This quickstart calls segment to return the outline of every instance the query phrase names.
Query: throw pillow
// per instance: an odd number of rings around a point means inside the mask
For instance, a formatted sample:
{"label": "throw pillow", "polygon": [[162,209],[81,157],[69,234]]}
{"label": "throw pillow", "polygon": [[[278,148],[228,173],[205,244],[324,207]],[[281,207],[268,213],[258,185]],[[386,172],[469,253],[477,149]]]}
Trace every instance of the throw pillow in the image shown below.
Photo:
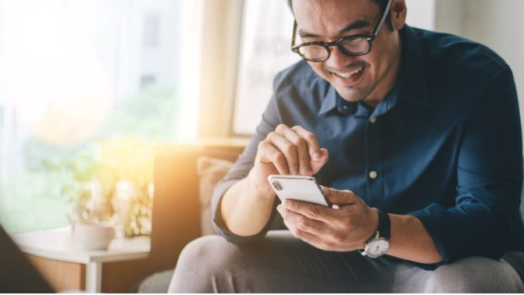
{"label": "throw pillow", "polygon": [[197,159],[197,171],[200,178],[199,186],[200,190],[201,218],[201,225],[202,235],[217,234],[212,224],[211,217],[211,198],[214,190],[219,181],[225,176],[232,166],[232,162],[226,160],[202,156]]}

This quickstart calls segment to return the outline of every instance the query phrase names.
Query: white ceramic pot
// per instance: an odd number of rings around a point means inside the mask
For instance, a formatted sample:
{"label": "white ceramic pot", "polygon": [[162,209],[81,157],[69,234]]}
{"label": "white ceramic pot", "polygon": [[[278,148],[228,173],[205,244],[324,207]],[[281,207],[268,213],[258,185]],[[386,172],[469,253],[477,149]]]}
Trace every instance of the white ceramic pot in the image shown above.
{"label": "white ceramic pot", "polygon": [[107,250],[112,240],[115,236],[115,230],[113,226],[100,224],[95,224],[78,222],[74,222],[72,228],[72,233],[75,243],[85,250]]}

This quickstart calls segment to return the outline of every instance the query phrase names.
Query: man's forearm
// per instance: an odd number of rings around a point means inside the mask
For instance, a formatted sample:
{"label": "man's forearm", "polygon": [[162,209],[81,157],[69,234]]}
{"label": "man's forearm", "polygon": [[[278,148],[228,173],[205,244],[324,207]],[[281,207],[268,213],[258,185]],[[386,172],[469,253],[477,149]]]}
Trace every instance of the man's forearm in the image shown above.
{"label": "man's forearm", "polygon": [[415,262],[426,264],[431,264],[441,262],[442,258],[432,238],[429,234],[420,220],[414,216],[406,215],[400,215],[390,214],[391,224],[391,229],[390,248],[387,254],[393,256]]}
{"label": "man's forearm", "polygon": [[261,190],[249,182],[247,177],[234,185],[224,194],[220,208],[222,217],[226,225],[231,232],[240,236],[250,236],[260,233],[269,221],[273,207],[274,197],[273,191]]}

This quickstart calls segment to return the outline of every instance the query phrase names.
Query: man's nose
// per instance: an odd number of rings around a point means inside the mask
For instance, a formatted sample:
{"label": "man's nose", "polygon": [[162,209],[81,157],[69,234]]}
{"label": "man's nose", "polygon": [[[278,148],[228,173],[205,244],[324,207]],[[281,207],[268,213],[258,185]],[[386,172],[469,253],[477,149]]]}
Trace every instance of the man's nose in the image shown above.
{"label": "man's nose", "polygon": [[329,48],[331,52],[329,58],[326,62],[326,66],[329,68],[335,69],[339,69],[340,70],[345,68],[345,67],[353,62],[354,58],[353,56],[349,56],[344,53],[336,46],[333,46]]}

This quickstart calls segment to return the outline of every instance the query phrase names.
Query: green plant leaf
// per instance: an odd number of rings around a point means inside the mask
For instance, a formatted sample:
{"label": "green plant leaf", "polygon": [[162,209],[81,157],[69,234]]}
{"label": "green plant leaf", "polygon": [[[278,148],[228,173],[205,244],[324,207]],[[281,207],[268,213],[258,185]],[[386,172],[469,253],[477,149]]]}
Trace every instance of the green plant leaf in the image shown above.
{"label": "green plant leaf", "polygon": [[54,171],[60,171],[61,169],[61,167],[53,162],[49,160],[44,160],[46,159],[42,160],[42,164],[48,169]]}

